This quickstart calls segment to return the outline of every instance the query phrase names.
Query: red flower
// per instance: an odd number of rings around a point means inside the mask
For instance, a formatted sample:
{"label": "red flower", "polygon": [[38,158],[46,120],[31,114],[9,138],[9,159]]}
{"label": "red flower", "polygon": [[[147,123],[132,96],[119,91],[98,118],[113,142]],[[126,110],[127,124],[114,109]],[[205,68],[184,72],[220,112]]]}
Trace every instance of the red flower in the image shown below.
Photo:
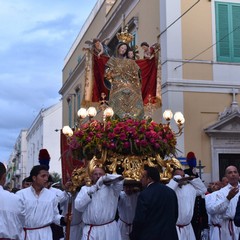
{"label": "red flower", "polygon": [[84,156],[87,154],[94,155],[97,149],[105,149],[120,154],[150,155],[159,154],[163,159],[166,155],[175,154],[176,144],[176,139],[169,125],[159,124],[153,121],[128,119],[123,119],[121,120],[110,120],[104,124],[98,121],[95,121],[82,125],[80,129],[74,132],[73,136],[69,140],[69,147],[74,151],[80,151],[80,156]]}
{"label": "red flower", "polygon": [[126,140],[126,134],[124,133],[120,133],[120,134],[119,136],[120,140],[124,141],[122,140]]}
{"label": "red flower", "polygon": [[130,143],[128,142],[124,142],[123,147],[127,149],[130,148]]}

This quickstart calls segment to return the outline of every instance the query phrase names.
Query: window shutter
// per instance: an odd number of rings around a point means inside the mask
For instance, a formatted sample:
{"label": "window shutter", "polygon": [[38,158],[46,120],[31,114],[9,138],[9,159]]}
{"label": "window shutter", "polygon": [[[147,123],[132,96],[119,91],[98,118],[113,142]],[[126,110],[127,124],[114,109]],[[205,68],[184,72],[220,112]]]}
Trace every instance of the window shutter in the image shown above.
{"label": "window shutter", "polygon": [[216,2],[216,17],[217,45],[217,60],[220,61],[227,61],[229,62],[231,57],[230,48],[231,35],[228,35],[229,31],[230,31],[229,24],[230,24],[229,17],[229,9],[228,4]]}
{"label": "window shutter", "polygon": [[68,106],[68,118],[69,126],[72,127],[73,126],[72,121],[72,101],[69,101]]}
{"label": "window shutter", "polygon": [[233,53],[233,61],[236,62],[240,62],[240,5],[234,5],[233,3],[232,8],[232,27],[233,31],[232,35],[233,41],[232,45]]}

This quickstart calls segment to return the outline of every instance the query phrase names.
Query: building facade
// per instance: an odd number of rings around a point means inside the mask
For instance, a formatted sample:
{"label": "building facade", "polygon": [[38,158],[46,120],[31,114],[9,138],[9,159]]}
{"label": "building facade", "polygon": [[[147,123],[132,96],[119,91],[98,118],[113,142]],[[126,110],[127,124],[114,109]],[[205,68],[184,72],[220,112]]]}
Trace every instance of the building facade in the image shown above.
{"label": "building facade", "polygon": [[28,129],[26,137],[27,141],[27,159],[26,172],[28,177],[33,166],[39,164],[39,153],[40,149],[47,149],[51,158],[49,166],[50,166],[49,172],[56,172],[61,174],[61,164],[60,141],[60,131],[62,124],[61,118],[62,112],[62,103],[61,101],[56,104],[46,109],[41,109],[38,115],[33,122],[29,129]]}
{"label": "building facade", "polygon": [[22,129],[15,143],[14,148],[9,159],[7,169],[8,169],[7,178],[7,183],[10,188],[21,188],[22,180],[30,175],[30,172],[33,166],[39,164],[38,158],[40,149],[47,149],[51,158],[49,166],[50,166],[50,173],[58,173],[60,176],[62,171],[61,166],[60,134],[62,126],[62,103],[61,101],[46,109],[41,109],[39,113],[33,122],[29,129]]}
{"label": "building facade", "polygon": [[[239,87],[238,75],[240,70],[238,57],[239,46],[236,41],[239,37],[240,33],[237,28],[240,24],[239,20],[236,14],[239,13],[240,1],[191,1],[160,1],[160,17],[161,29],[165,29],[180,16],[182,17],[168,29],[161,37],[162,55],[162,87],[163,105],[182,110],[186,119],[184,135],[180,141],[184,148],[185,156],[188,151],[193,151],[206,167],[204,169],[204,177],[206,181],[214,181],[220,179],[224,174],[224,170],[227,165],[233,164],[239,167],[239,140],[239,128],[238,124],[234,124],[239,117],[239,113],[235,114],[233,110],[232,114],[233,118],[228,118],[228,123],[223,116],[226,108],[232,109],[231,105],[236,106],[235,111],[238,111],[239,96],[237,95]],[[162,17],[165,13],[167,21],[161,21]],[[219,129],[212,130],[217,124]]]}
{"label": "building facade", "polygon": [[27,154],[27,143],[26,138],[27,130],[23,128],[20,133],[16,140],[14,147],[14,148],[10,157],[7,169],[8,169],[7,180],[11,188],[16,187],[14,188],[19,188],[21,187],[21,183],[24,178],[27,177],[26,168],[27,162],[26,164]]}
{"label": "building facade", "polygon": [[86,45],[86,41],[91,40],[96,37],[102,40],[109,38],[109,47],[116,45],[115,36],[121,29],[123,23],[129,26],[129,31],[135,36],[134,41],[139,46],[144,40],[150,44],[158,42],[161,47],[161,85],[162,107],[154,110],[153,119],[158,122],[162,121],[162,112],[170,108],[172,112],[181,111],[184,115],[186,120],[183,133],[178,139],[178,157],[183,158],[192,150],[204,166],[202,177],[206,182],[215,181],[221,178],[224,174],[224,170],[227,165],[234,164],[240,168],[240,132],[239,121],[240,113],[238,104],[240,100],[239,93],[240,84],[238,80],[240,68],[240,30],[240,0],[206,0],[202,1],[156,0],[147,1],[141,0],[134,0],[130,1],[124,0],[98,0],[94,8],[85,23],[72,47],[66,57],[63,72],[63,85],[59,92],[63,98],[63,124],[73,127],[77,120],[76,112],[84,102],[85,72],[85,58],[83,49]]}

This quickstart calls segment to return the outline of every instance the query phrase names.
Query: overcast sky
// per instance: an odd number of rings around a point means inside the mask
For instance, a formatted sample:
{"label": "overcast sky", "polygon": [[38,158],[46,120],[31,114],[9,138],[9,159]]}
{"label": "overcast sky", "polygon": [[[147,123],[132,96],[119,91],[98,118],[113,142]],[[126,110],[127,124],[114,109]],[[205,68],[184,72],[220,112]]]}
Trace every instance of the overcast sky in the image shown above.
{"label": "overcast sky", "polygon": [[0,105],[0,161],[5,162],[8,160],[21,129],[28,129],[42,107],[46,108],[58,102],[61,97],[58,93],[62,83],[62,70],[65,56],[76,38],[83,24],[97,1],[98,0],[42,0],[38,1],[34,0],[0,0]]}

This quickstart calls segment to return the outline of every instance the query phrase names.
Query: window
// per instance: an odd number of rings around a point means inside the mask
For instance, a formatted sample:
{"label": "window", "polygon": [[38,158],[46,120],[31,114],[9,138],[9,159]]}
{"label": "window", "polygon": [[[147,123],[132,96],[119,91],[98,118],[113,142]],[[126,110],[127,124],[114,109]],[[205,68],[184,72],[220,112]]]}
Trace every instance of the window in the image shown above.
{"label": "window", "polygon": [[136,45],[137,40],[136,42],[137,34],[137,32],[135,31],[130,33],[133,35],[133,39],[130,44],[130,47],[135,47]]}
{"label": "window", "polygon": [[76,101],[77,107],[77,111],[80,109],[81,105],[81,98],[80,89],[82,89],[78,86],[75,90],[76,95],[76,99],[77,103]]}
{"label": "window", "polygon": [[240,62],[240,4],[220,2],[216,2],[216,24],[217,56],[217,61],[224,62]]}
{"label": "window", "polygon": [[77,109],[80,109],[81,105],[81,98],[80,91],[78,91],[77,94]]}
{"label": "window", "polygon": [[78,65],[80,63],[82,59],[82,55],[79,55],[77,59]]}
{"label": "window", "polygon": [[71,128],[72,126],[72,103],[71,98],[69,98],[67,99],[68,105],[68,124]]}

